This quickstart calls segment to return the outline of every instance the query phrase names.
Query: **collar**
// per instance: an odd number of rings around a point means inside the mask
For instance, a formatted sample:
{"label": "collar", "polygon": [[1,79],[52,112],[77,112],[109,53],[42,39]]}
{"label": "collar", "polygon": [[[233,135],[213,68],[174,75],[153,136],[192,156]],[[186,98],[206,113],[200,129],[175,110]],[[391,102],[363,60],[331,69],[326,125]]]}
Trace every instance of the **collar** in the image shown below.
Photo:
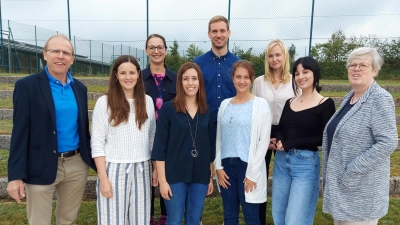
{"label": "collar", "polygon": [[[152,73],[150,69],[150,65],[148,66],[143,70],[142,71],[142,75],[144,80],[148,79],[150,76],[153,80],[154,79],[152,75]],[[171,80],[173,80],[168,76],[170,76],[170,72],[171,73],[169,69],[164,65],[165,71],[165,75],[164,79],[167,78]]]}
{"label": "collar", "polygon": [[228,50],[226,54],[222,56],[217,56],[212,50],[212,48],[208,53],[211,58],[215,60],[221,59],[222,60],[226,60],[231,53],[229,50]]}
{"label": "collar", "polygon": [[[48,78],[50,82],[55,83],[60,82],[60,83],[62,82],[58,80],[52,76],[50,74],[48,70],[48,66],[46,64],[45,69],[45,71]],[[74,82],[72,76],[68,70],[67,73],[67,79],[66,84],[73,84]]]}
{"label": "collar", "polygon": [[[365,102],[368,98],[370,94],[375,88],[377,86],[378,86],[377,82],[375,81],[374,80],[373,84],[368,87],[368,88],[360,98],[357,102],[361,102],[361,103]],[[345,97],[343,101],[349,101],[354,94],[354,90],[352,89]]]}

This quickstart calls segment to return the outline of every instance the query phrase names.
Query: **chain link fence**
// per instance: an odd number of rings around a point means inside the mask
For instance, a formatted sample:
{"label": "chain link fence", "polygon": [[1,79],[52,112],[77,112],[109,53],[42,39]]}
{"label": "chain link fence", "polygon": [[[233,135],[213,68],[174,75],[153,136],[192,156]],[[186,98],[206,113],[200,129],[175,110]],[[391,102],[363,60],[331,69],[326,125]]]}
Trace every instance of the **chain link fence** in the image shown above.
{"label": "chain link fence", "polygon": [[[386,78],[398,78],[400,74],[400,2],[396,0],[378,1],[374,0],[354,1],[341,0],[331,1],[327,0],[271,1],[262,0],[222,1],[180,1],[176,0],[166,1],[143,0],[134,2],[121,0],[109,1],[95,1],[89,0],[85,2],[71,1],[70,5],[71,13],[70,28],[66,19],[67,6],[63,1],[62,8],[55,9],[61,1],[38,1],[49,6],[33,21],[26,19],[2,20],[3,36],[1,67],[3,72],[13,72],[32,73],[42,69],[45,62],[42,58],[43,44],[48,37],[59,32],[68,35],[69,27],[72,31],[71,40],[75,48],[76,60],[71,69],[74,74],[87,75],[108,74],[110,65],[116,57],[122,54],[130,54],[139,59],[142,68],[147,66],[147,57],[144,50],[147,34],[158,33],[164,36],[169,47],[169,55],[175,51],[182,60],[168,66],[175,70],[185,61],[191,60],[194,56],[210,50],[211,43],[207,35],[209,19],[216,15],[223,15],[229,18],[231,34],[228,48],[242,58],[255,62],[257,75],[263,74],[264,51],[270,41],[277,38],[282,39],[290,50],[292,61],[303,56],[310,55],[318,59],[325,74],[334,73],[330,78],[341,79],[345,75],[344,62],[349,51],[359,46],[377,46],[382,48],[388,67],[393,69]],[[10,7],[16,7],[17,1],[4,1],[3,11]],[[53,10],[63,15],[62,19],[51,19]],[[334,68],[330,63],[338,64]],[[47,29],[40,27],[45,25]]]}

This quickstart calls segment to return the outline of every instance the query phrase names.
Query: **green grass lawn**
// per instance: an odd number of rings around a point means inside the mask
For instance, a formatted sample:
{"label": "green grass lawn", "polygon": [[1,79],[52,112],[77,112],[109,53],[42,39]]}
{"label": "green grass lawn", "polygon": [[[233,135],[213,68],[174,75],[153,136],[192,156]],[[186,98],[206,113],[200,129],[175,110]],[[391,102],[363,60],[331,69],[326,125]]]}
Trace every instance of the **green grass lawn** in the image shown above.
{"label": "green grass lawn", "polygon": [[[319,93],[323,96],[328,97],[343,97],[349,92],[327,92],[322,91]],[[400,93],[398,92],[393,92],[390,94],[394,97],[392,98],[400,98]]]}
{"label": "green grass lawn", "polygon": [[[349,81],[346,79],[342,80],[320,80],[320,84],[336,84],[349,85]],[[399,86],[400,86],[400,80],[379,80],[378,78],[377,83],[380,85]]]}
{"label": "green grass lawn", "polygon": [[[24,203],[18,204],[14,202],[0,202],[0,225],[27,224],[26,213],[26,204]],[[223,216],[222,199],[219,197],[210,197],[206,199],[202,219],[203,225],[221,225],[223,221]],[[77,224],[84,225],[93,225],[97,224],[96,201],[84,201],[82,204],[78,215]],[[379,225],[387,224],[391,224],[395,225],[400,224],[400,198],[395,197],[390,199],[388,214],[379,221]],[[319,198],[314,223],[316,225],[332,225],[333,223],[332,217],[328,214],[322,212],[322,199]],[[272,225],[273,223],[271,213],[271,200],[269,197],[267,205],[267,224]],[[158,198],[156,198],[155,207],[155,216],[157,217],[160,213]],[[240,225],[245,225],[243,215],[240,213]],[[53,219],[52,224],[55,224],[54,219],[54,213],[55,203],[53,203]]]}
{"label": "green grass lawn", "polygon": [[[107,80],[109,75],[110,74],[102,74],[98,75],[84,76],[76,75],[72,74],[73,77],[76,78],[84,78],[99,79],[103,79]],[[0,76],[9,76],[14,77],[12,76],[18,77],[22,77],[30,75],[31,74],[21,73],[0,73]]]}
{"label": "green grass lawn", "polygon": [[[0,108],[5,109],[11,109],[13,108],[13,104],[12,100],[8,98],[5,98],[1,99],[0,97]],[[95,105],[96,101],[92,100],[88,100],[88,108],[89,110],[93,110],[93,109]]]}
{"label": "green grass lawn", "polygon": [[[99,92],[104,93],[106,92],[108,87],[107,86],[97,85],[87,85],[88,91],[89,92]],[[14,84],[12,84],[0,83],[0,90],[14,90]]]}
{"label": "green grass lawn", "polygon": [[12,120],[0,120],[0,135],[9,134],[11,134],[12,129],[13,125],[13,124]]}
{"label": "green grass lawn", "polygon": [[[391,177],[400,176],[400,151],[394,151],[391,155]],[[8,150],[1,150],[0,148],[0,177],[7,177],[7,163],[9,152]],[[270,177],[272,174],[274,158],[273,156],[271,160],[270,171]],[[93,176],[97,174],[92,170],[89,170],[89,175]],[[321,159],[322,161],[322,156]]]}

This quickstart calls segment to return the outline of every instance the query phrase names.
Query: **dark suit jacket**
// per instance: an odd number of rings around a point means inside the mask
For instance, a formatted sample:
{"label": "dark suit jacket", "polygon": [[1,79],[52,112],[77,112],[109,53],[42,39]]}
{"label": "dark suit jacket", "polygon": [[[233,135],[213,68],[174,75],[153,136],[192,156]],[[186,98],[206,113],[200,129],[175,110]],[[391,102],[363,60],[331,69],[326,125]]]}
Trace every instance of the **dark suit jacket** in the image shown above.
{"label": "dark suit jacket", "polygon": [[[162,84],[163,91],[163,95],[162,97],[164,102],[170,101],[175,98],[176,94],[176,80],[177,76],[176,73],[171,70],[167,68],[166,67],[166,72],[165,77]],[[144,81],[146,94],[150,96],[153,100],[154,105],[155,107],[156,99],[158,92],[156,85],[156,84],[150,70],[150,69],[149,65],[146,69],[142,70],[142,74]]]}
{"label": "dark suit jacket", "polygon": [[[8,162],[8,181],[21,179],[26,183],[44,185],[50,184],[54,182],[57,174],[58,158],[58,150],[56,126],[55,108],[48,78],[45,71],[28,76],[17,81],[15,85],[13,96],[14,111],[13,112],[13,129],[11,138],[9,159]],[[78,123],[80,154],[84,162],[95,169],[95,165],[91,156],[89,125],[87,101],[87,90],[86,85],[75,79],[72,85],[78,107]]]}

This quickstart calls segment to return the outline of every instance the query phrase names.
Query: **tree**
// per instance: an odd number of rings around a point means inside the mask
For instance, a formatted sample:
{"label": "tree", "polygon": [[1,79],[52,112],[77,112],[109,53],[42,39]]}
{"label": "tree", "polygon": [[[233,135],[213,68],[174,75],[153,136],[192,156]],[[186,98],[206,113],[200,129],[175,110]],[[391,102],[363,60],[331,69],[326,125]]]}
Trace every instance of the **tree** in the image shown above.
{"label": "tree", "polygon": [[350,43],[346,41],[346,37],[341,29],[339,29],[339,30],[333,33],[331,37],[331,39],[329,39],[327,43],[320,44],[316,44],[315,48],[317,49],[312,54],[316,54],[319,59],[323,61],[340,62],[342,62],[346,60],[348,53],[352,50],[357,46],[354,41],[351,41]]}
{"label": "tree", "polygon": [[296,46],[293,44],[292,43],[288,50],[290,61],[290,63],[293,63],[296,55]]}
{"label": "tree", "polygon": [[168,68],[176,72],[180,69],[179,68],[185,61],[179,54],[179,45],[177,41],[175,40],[173,43],[173,45],[169,47],[170,49],[166,56],[165,63]]}
{"label": "tree", "polygon": [[186,51],[186,60],[188,61],[192,61],[198,56],[203,54],[204,53],[198,46],[197,47],[195,43],[194,43],[190,44],[190,45]]}

